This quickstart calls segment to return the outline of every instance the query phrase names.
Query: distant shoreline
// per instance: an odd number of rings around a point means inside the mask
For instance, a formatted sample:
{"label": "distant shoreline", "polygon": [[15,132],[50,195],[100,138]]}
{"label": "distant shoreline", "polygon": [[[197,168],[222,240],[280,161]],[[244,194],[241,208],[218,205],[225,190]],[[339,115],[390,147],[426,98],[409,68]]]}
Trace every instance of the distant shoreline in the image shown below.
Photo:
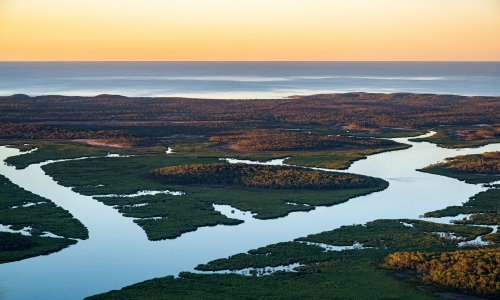
{"label": "distant shoreline", "polygon": [[26,94],[21,93],[4,96],[0,96],[0,99],[5,98],[17,98],[21,99],[34,98],[48,98],[52,97],[73,98],[78,98],[87,99],[91,98],[114,99],[175,99],[198,100],[230,101],[248,101],[271,100],[283,100],[318,99],[325,99],[330,97],[334,97],[361,98],[364,96],[391,96],[397,98],[413,95],[426,97],[431,96],[444,96],[466,98],[498,98],[500,95],[496,96],[488,96],[480,95],[470,96],[454,94],[449,94],[443,93],[439,94],[433,93],[418,93],[404,92],[386,93],[378,92],[380,93],[370,92],[347,92],[343,93],[324,93],[304,95],[294,95],[278,98],[260,98],[256,99],[232,98],[223,99],[215,98],[185,97],[179,96],[164,96],[152,97],[126,96],[118,94],[98,94],[94,96],[80,96],[57,94],[51,94],[31,96]]}

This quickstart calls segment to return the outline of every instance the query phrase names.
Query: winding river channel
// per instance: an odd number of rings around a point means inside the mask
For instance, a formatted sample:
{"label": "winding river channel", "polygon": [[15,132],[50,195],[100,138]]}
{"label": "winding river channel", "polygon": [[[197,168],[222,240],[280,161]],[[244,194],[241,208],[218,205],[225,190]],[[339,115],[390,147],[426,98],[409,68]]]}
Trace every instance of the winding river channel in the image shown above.
{"label": "winding river channel", "polygon": [[[67,210],[82,222],[89,230],[90,238],[66,249],[53,254],[0,265],[0,299],[81,299],[87,296],[119,288],[151,278],[177,274],[181,271],[189,271],[199,264],[259,247],[337,228],[343,225],[362,224],[376,219],[417,218],[426,212],[452,205],[459,205],[473,195],[486,189],[480,185],[472,185],[448,178],[419,172],[415,170],[452,156],[490,151],[500,151],[500,144],[494,144],[474,149],[463,149],[459,150],[438,148],[434,144],[409,142],[406,137],[393,140],[414,145],[409,149],[378,154],[356,162],[349,168],[349,172],[383,178],[390,183],[389,188],[384,191],[353,199],[345,203],[329,207],[321,207],[309,212],[294,212],[286,217],[272,220],[254,220],[250,213],[237,212],[231,215],[231,207],[215,206],[217,210],[231,217],[244,219],[244,223],[237,226],[221,226],[201,228],[194,232],[187,233],[176,239],[152,242],[148,240],[144,231],[129,218],[125,218],[116,210],[99,202],[91,197],[78,194],[68,188],[59,185],[40,168],[44,163],[32,165],[20,171],[4,164],[0,164],[0,173],[22,188],[49,199]],[[21,154],[17,149],[0,147],[0,159]]]}

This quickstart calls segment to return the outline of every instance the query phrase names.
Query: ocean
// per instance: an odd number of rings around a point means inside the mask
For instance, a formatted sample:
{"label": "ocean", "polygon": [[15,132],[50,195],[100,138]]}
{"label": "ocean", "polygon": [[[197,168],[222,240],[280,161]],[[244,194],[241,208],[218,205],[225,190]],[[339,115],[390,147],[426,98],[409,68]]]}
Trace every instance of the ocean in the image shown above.
{"label": "ocean", "polygon": [[469,96],[500,96],[500,62],[0,62],[0,97],[20,93],[32,96],[47,95],[92,96],[103,94],[116,94],[134,97],[165,97],[172,96],[225,99],[252,99],[281,98],[296,95],[307,95],[323,93],[365,92],[382,93],[408,92],[417,93],[450,94]]}

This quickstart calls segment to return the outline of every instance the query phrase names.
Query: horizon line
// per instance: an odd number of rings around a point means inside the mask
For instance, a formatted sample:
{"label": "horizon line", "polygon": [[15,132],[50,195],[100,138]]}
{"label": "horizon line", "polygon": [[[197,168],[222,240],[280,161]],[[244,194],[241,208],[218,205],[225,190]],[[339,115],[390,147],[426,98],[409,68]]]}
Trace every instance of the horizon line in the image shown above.
{"label": "horizon line", "polygon": [[395,63],[399,62],[410,63],[442,62],[458,63],[477,62],[499,63],[500,60],[0,60],[0,63],[33,62],[73,62],[152,62],[165,62],[188,63],[215,63],[219,62],[228,63],[232,62],[239,63],[258,63],[273,62],[296,63],[315,63],[313,62],[322,63],[332,62],[359,63],[373,62],[382,63]]}

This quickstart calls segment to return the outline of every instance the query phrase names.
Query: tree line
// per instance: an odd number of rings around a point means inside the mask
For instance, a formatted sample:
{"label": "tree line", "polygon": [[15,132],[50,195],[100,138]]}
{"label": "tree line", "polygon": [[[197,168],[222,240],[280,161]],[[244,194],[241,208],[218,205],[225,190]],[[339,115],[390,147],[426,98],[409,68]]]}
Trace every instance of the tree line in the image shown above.
{"label": "tree line", "polygon": [[417,273],[418,277],[422,280],[424,284],[434,284],[443,286],[454,289],[458,291],[497,298],[500,297],[500,248],[489,248],[487,249],[461,250],[450,252],[435,253],[423,252],[398,252],[391,254],[386,258],[384,266],[391,269],[404,270],[409,270]]}
{"label": "tree line", "polygon": [[500,175],[500,152],[487,152],[477,155],[470,155],[458,156],[453,158],[449,158],[442,162],[435,164],[429,166],[423,169],[442,168],[458,172],[476,174],[496,175]]}

